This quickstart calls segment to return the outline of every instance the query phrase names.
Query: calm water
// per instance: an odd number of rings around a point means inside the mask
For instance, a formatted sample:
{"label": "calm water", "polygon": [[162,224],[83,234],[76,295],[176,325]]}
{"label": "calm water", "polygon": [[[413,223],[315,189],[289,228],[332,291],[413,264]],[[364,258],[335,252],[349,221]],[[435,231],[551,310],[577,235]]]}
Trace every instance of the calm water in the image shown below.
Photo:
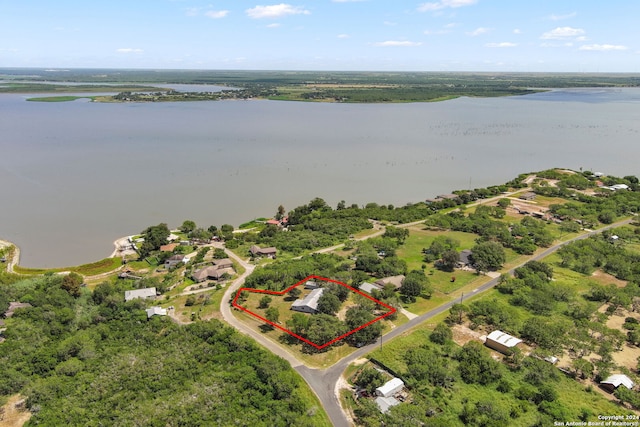
{"label": "calm water", "polygon": [[402,205],[456,189],[500,184],[523,172],[555,167],[583,168],[619,175],[638,174],[640,127],[640,89],[614,90],[562,90],[521,97],[490,99],[459,99],[440,103],[373,105],[239,101],[142,104],[102,104],[79,101],[67,103],[27,103],[24,95],[0,95],[0,181],[2,188],[0,210],[0,238],[16,242],[21,247],[23,266],[52,266],[73,265],[103,258],[112,251],[112,240],[164,221],[175,228],[188,218],[205,227],[225,223],[236,225],[252,218],[273,215],[280,203],[289,210],[318,196],[334,206],[339,201],[362,204],[372,201]]}

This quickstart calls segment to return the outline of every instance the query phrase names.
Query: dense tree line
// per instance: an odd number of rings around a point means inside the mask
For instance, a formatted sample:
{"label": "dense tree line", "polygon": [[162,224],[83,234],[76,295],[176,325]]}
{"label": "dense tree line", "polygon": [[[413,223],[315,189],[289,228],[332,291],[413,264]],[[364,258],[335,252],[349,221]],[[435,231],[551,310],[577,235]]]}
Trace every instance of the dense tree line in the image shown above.
{"label": "dense tree line", "polygon": [[6,307],[6,299],[28,302],[34,307],[17,310],[12,318],[7,320],[6,340],[0,346],[0,362],[4,368],[0,380],[0,395],[19,393],[27,397],[27,406],[33,414],[31,424],[80,426],[95,425],[234,425],[278,426],[323,424],[322,417],[311,415],[318,410],[301,391],[304,383],[283,360],[261,349],[251,341],[218,321],[200,322],[185,326],[174,324],[167,318],[146,319],[145,302],[139,300],[124,302],[122,285],[102,284],[92,293],[83,288],[77,296],[63,286],[63,278],[56,274],[40,278],[26,280],[0,288],[0,308]]}

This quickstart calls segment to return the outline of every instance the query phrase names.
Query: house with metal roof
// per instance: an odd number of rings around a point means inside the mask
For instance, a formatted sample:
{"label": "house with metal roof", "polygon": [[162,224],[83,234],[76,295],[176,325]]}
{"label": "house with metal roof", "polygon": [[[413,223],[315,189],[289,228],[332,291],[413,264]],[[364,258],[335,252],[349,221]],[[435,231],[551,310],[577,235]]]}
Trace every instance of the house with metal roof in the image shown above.
{"label": "house with metal roof", "polygon": [[301,299],[297,299],[291,306],[291,310],[297,311],[305,313],[315,314],[318,312],[317,308],[318,302],[324,291],[324,288],[318,288],[311,291],[305,298]]}
{"label": "house with metal roof", "polygon": [[396,406],[401,402],[393,397],[383,397],[379,396],[375,398],[375,402],[379,409],[381,413],[386,413],[392,406]]}
{"label": "house with metal roof", "polygon": [[612,393],[621,385],[631,390],[635,385],[633,381],[627,376],[623,374],[615,374],[611,375],[600,383],[601,387],[608,391]]}
{"label": "house with metal roof", "polygon": [[382,397],[392,397],[398,393],[402,390],[404,386],[404,382],[399,378],[395,377],[390,380],[380,387],[376,388],[376,395]]}
{"label": "house with metal roof", "polygon": [[167,309],[162,308],[158,306],[154,306],[145,310],[147,314],[148,319],[156,315],[161,316],[166,316],[167,314]]}
{"label": "house with metal roof", "polygon": [[495,330],[488,335],[485,342],[485,345],[491,348],[504,354],[508,354],[512,351],[510,350],[515,347],[523,341],[499,330]]}

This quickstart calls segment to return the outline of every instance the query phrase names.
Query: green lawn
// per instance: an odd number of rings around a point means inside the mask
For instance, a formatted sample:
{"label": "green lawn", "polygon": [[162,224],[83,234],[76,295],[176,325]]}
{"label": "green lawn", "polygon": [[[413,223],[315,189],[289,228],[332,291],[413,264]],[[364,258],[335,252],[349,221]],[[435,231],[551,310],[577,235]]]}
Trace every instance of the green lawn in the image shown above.
{"label": "green lawn", "polygon": [[456,240],[460,243],[459,249],[468,249],[474,246],[477,235],[469,233],[454,231],[442,231],[424,230],[422,225],[418,226],[410,227],[410,232],[409,236],[401,247],[397,251],[398,257],[406,261],[409,270],[417,269],[421,269],[423,264],[428,264],[423,260],[424,256],[422,250],[429,247],[436,236],[445,235]]}
{"label": "green lawn", "polygon": [[32,275],[39,275],[51,272],[53,273],[67,271],[75,272],[84,276],[88,276],[106,273],[114,270],[121,266],[122,262],[120,258],[105,258],[105,259],[91,263],[78,266],[58,268],[46,269],[30,268],[19,266],[14,266],[14,271],[19,274]]}

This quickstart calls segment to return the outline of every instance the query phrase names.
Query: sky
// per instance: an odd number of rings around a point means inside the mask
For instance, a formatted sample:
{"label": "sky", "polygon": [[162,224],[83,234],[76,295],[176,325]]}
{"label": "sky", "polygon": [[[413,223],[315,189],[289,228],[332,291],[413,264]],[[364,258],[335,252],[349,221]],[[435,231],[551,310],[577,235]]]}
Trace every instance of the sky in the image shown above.
{"label": "sky", "polygon": [[508,71],[531,72],[623,72],[640,73],[640,1],[634,0],[434,0],[426,1],[388,0],[294,0],[286,3],[266,0],[0,0],[0,67],[198,69],[397,71]]}

